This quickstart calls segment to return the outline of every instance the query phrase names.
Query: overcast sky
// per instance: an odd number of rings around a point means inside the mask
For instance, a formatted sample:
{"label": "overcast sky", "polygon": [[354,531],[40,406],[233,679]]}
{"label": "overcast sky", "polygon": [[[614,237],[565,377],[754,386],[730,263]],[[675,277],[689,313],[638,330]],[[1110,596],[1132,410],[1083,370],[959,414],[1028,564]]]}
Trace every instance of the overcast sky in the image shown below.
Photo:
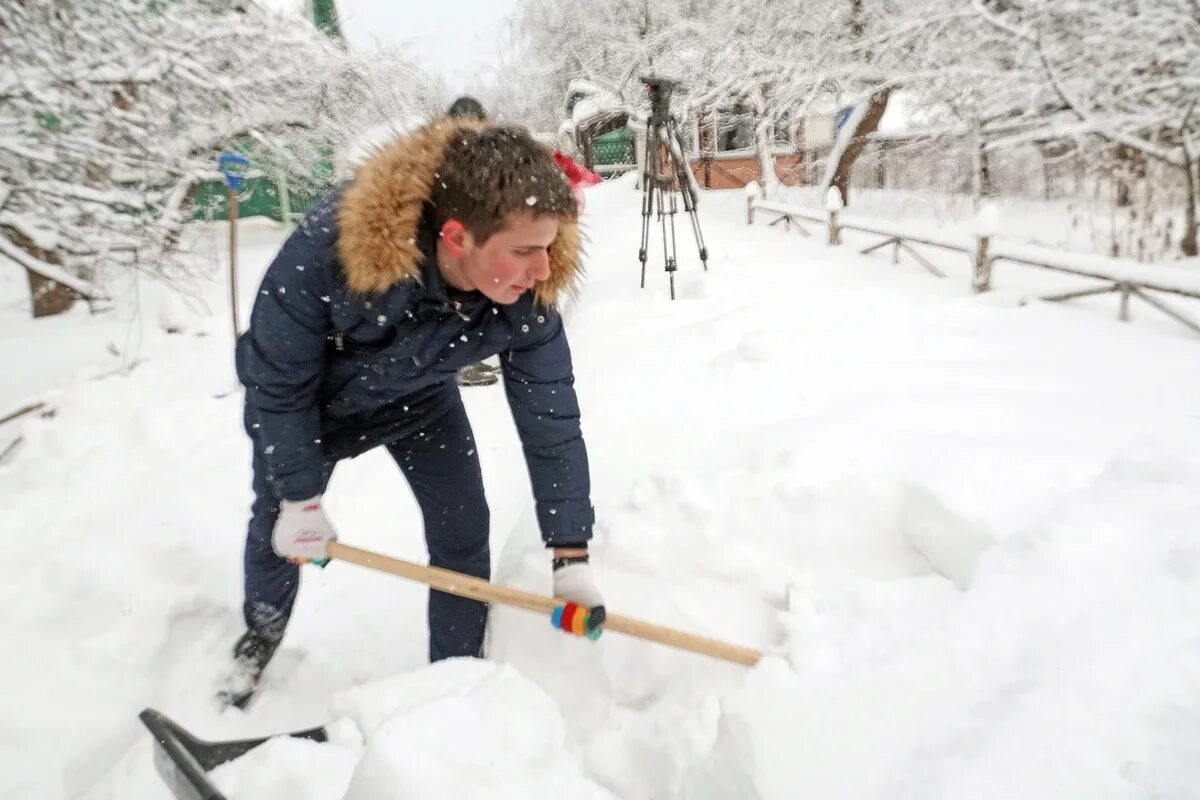
{"label": "overcast sky", "polygon": [[344,32],[351,46],[358,51],[380,44],[409,46],[415,58],[431,72],[442,74],[450,92],[461,91],[475,75],[485,73],[498,63],[500,22],[516,8],[517,0],[336,0]]}

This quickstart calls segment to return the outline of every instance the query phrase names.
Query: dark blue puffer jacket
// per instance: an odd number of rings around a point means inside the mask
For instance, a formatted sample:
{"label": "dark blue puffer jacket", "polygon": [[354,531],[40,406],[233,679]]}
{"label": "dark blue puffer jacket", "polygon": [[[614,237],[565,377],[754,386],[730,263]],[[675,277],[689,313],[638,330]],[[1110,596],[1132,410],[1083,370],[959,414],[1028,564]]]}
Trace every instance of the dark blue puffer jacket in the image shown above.
{"label": "dark blue puffer jacket", "polygon": [[512,305],[497,305],[477,292],[463,293],[446,286],[435,263],[435,238],[427,221],[426,190],[441,162],[440,153],[455,124],[439,123],[390,145],[361,168],[352,183],[320,200],[283,245],[262,281],[247,331],[237,343],[237,373],[246,390],[246,414],[254,445],[268,467],[270,485],[279,499],[300,500],[320,492],[331,463],[409,434],[437,415],[436,405],[453,386],[458,368],[500,353],[507,396],[526,457],[543,537],[549,545],[579,544],[590,539],[593,521],[587,454],[582,436],[569,348],[555,299],[576,278],[579,236],[573,225],[564,224],[551,250],[551,277]]}

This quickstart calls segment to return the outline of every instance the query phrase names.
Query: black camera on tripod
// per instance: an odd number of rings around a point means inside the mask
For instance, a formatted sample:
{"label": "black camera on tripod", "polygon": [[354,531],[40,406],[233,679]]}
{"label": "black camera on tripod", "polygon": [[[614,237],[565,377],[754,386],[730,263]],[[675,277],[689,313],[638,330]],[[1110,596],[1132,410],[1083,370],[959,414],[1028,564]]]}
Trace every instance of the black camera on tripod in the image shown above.
{"label": "black camera on tripod", "polygon": [[672,93],[679,86],[679,82],[670,79],[653,76],[640,76],[640,80],[646,87],[650,97],[651,107],[651,121],[660,119],[664,121],[670,116],[669,106]]}
{"label": "black camera on tripod", "polygon": [[650,239],[651,218],[657,216],[661,228],[666,271],[669,277],[671,299],[675,297],[674,275],[677,270],[675,229],[674,218],[678,211],[677,196],[681,198],[684,212],[689,216],[703,269],[707,271],[708,252],[703,239],[696,210],[699,197],[678,130],[678,123],[670,113],[670,98],[680,83],[670,79],[654,76],[639,76],[648,91],[651,108],[646,124],[643,153],[642,187],[643,191],[641,245],[639,251],[641,266],[641,287],[645,288],[645,275]]}

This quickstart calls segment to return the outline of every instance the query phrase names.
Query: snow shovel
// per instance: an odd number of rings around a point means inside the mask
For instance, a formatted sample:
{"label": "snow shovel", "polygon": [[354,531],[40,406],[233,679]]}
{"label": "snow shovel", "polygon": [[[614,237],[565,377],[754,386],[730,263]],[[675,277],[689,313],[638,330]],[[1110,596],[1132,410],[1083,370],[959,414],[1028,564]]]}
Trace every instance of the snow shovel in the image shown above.
{"label": "snow shovel", "polygon": [[[329,557],[424,583],[437,590],[474,600],[502,604],[549,616],[557,628],[565,607],[561,600],[530,593],[437,567],[427,566],[385,556],[332,540],[328,547]],[[741,665],[754,666],[762,656],[758,651],[616,614],[604,613],[600,620],[604,629]],[[600,634],[597,630],[574,630],[579,633]],[[583,615],[589,615],[587,609],[583,609]]]}
{"label": "snow shovel", "polygon": [[[272,737],[224,742],[206,742],[196,737],[158,711],[147,708],[139,716],[156,740],[155,761],[157,770],[178,800],[227,800],[207,779],[207,771],[245,754]],[[334,541],[328,547],[329,557],[420,582],[440,591],[479,601],[503,604],[550,616],[557,628],[563,607],[560,600],[507,587],[452,571],[392,558]],[[605,614],[603,628],[737,664],[752,666],[762,657],[758,651],[695,635],[616,614]],[[324,728],[314,728],[285,735],[320,742],[328,740]]]}
{"label": "snow shovel", "polygon": [[[241,756],[272,737],[221,742],[206,742],[194,736],[172,720],[154,709],[146,708],[138,717],[152,734],[156,743],[154,758],[157,771],[177,800],[226,800],[225,796],[216,789],[208,779],[207,773],[216,767]],[[325,729],[321,727],[285,734],[291,737],[308,739],[318,743],[327,741]]]}

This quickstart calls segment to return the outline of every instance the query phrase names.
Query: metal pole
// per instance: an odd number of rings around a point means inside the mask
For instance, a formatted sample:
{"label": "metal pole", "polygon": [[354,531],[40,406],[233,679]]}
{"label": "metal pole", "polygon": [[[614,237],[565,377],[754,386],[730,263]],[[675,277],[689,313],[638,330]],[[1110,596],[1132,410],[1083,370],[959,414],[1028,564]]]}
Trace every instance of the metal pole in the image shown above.
{"label": "metal pole", "polygon": [[290,195],[285,176],[281,173],[277,174],[276,183],[280,200],[281,220],[285,225],[291,223],[292,212],[290,202]]}
{"label": "metal pole", "polygon": [[237,220],[239,213],[238,194],[233,188],[228,188],[228,211],[230,230],[229,244],[230,248],[230,294],[233,332],[235,343],[239,335],[239,322],[238,311],[236,258],[237,254]]}

